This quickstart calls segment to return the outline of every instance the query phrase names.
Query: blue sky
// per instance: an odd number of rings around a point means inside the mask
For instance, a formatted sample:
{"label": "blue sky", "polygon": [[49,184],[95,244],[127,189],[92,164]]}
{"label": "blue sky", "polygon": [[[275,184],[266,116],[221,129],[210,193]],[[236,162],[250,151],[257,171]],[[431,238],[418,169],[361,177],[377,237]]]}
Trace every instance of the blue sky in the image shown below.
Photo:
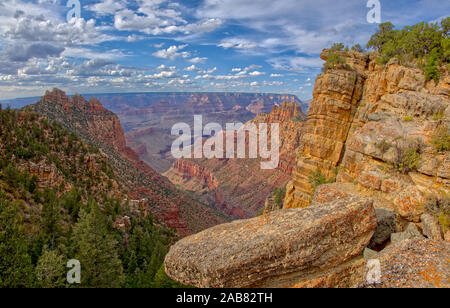
{"label": "blue sky", "polygon": [[[204,0],[182,1],[160,0],[70,0],[80,3],[81,18],[67,19],[67,0],[0,0],[0,99],[42,95],[46,89],[58,87],[69,93],[91,93],[157,91],[216,91],[282,93],[298,95],[303,100],[311,98],[314,81],[321,68],[320,51],[336,42],[342,42],[350,46],[359,43],[363,46],[379,25],[367,22],[368,0]],[[435,21],[450,15],[450,1],[436,0],[380,0],[382,21],[390,21],[399,27],[423,21]]]}

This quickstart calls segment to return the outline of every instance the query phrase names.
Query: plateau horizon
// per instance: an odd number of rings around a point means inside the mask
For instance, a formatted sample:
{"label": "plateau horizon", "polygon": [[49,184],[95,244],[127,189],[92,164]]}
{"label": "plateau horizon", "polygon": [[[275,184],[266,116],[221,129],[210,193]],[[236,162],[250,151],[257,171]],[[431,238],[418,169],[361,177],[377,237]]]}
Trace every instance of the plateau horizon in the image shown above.
{"label": "plateau horizon", "polygon": [[[270,151],[268,148],[268,127],[267,123],[259,123],[258,126],[252,122],[245,125],[241,123],[226,123],[224,131],[221,125],[217,123],[207,123],[203,129],[203,119],[202,115],[194,115],[194,126],[193,133],[190,125],[186,123],[176,123],[172,128],[171,132],[172,136],[180,136],[172,143],[171,152],[172,156],[176,159],[185,158],[192,158],[199,159],[203,158],[212,159],[216,158],[221,159],[225,158],[230,159],[236,158],[241,159],[247,158],[252,159],[261,158],[261,169],[268,170],[277,169],[279,162],[279,152],[280,144],[278,123],[271,123],[270,128]],[[204,141],[203,140],[204,136],[211,136]],[[248,140],[248,157],[246,146]],[[225,152],[224,149],[224,138],[225,140]]]}

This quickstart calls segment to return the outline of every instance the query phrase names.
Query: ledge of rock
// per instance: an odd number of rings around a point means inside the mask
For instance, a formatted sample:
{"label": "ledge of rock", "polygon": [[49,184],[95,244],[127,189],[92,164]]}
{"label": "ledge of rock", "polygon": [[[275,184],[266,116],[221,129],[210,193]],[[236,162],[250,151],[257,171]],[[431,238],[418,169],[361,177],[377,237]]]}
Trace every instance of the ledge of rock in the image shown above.
{"label": "ledge of rock", "polygon": [[[181,240],[171,248],[165,260],[165,269],[169,277],[184,284],[199,287],[284,287],[307,286],[348,287],[355,283],[350,276],[354,273],[361,274],[364,263],[361,258],[364,249],[369,243],[377,226],[377,220],[372,201],[352,197],[325,204],[306,208],[277,211],[263,216],[247,220],[242,220],[214,227]],[[326,277],[332,277],[331,281]]]}
{"label": "ledge of rock", "polygon": [[[450,244],[443,241],[437,241],[426,239],[415,238],[402,241],[389,246],[378,254],[377,258],[380,263],[380,283],[374,286],[380,288],[450,288],[450,269],[449,264]],[[367,287],[363,283],[357,287]]]}

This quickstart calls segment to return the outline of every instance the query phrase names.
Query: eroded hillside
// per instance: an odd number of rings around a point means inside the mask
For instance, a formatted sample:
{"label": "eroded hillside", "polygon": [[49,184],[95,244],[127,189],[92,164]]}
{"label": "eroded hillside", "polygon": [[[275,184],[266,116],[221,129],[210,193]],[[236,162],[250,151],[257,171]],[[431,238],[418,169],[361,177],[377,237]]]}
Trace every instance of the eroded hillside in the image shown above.
{"label": "eroded hillside", "polygon": [[165,278],[161,266],[168,247],[176,237],[174,232],[155,220],[146,206],[131,202],[128,192],[120,183],[119,178],[109,162],[108,156],[96,147],[83,141],[60,124],[29,110],[3,110],[0,106],[0,288],[21,287],[58,288],[68,287],[66,265],[69,259],[78,259],[84,267],[80,287],[161,287],[173,283]]}
{"label": "eroded hillside", "polygon": [[177,229],[180,234],[184,235],[192,233],[225,221],[219,213],[211,208],[192,199],[143,162],[133,150],[127,147],[123,129],[117,115],[105,109],[98,100],[91,98],[89,102],[82,97],[77,95],[70,99],[62,90],[55,89],[51,92],[47,92],[38,103],[27,107],[59,123],[70,131],[87,141],[99,147],[104,152],[117,175],[118,180],[134,199],[146,206],[156,216],[170,227]]}

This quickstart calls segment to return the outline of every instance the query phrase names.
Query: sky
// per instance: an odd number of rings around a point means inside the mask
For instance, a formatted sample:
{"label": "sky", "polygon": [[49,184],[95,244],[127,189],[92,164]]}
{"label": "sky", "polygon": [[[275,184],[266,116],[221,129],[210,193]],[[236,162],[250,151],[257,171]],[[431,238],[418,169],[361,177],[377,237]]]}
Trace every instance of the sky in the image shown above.
{"label": "sky", "polygon": [[425,21],[437,21],[450,15],[450,1],[436,0],[227,0],[193,0],[189,1],[155,0],[0,0],[0,99],[43,95],[45,90],[57,87],[71,94],[139,92],[247,92],[293,94],[304,100],[311,99],[315,79],[324,63],[319,56],[322,49],[338,41],[350,46],[358,43],[364,46],[378,27],[377,23],[370,23],[366,15],[374,8],[373,3],[380,2],[381,22],[389,21],[398,27]]}

